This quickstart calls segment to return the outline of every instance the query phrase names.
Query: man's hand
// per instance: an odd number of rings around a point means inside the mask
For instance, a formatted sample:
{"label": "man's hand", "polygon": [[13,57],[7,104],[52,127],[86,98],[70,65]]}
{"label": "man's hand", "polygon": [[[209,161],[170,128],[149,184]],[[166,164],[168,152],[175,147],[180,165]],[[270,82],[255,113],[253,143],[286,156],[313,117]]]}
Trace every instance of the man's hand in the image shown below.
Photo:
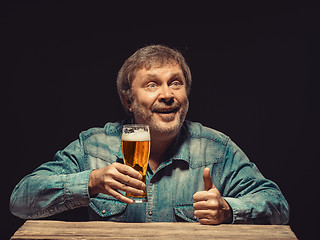
{"label": "man's hand", "polygon": [[193,206],[195,210],[194,212],[194,216],[199,218],[199,222],[202,224],[214,224],[227,223],[231,222],[232,215],[232,211],[228,203],[221,197],[220,193],[213,183],[210,174],[210,168],[205,168],[203,172],[203,178],[205,187],[205,191],[200,191],[194,194],[193,198],[195,202]]}
{"label": "man's hand", "polygon": [[124,196],[116,190],[121,190],[125,192],[130,193],[134,195],[142,195],[147,186],[142,182],[142,176],[139,172],[132,168],[126,165],[116,162],[106,167],[94,170],[91,172],[88,186],[90,195],[101,193],[107,194],[112,196],[119,200],[128,204],[132,204],[133,200],[129,198]]}

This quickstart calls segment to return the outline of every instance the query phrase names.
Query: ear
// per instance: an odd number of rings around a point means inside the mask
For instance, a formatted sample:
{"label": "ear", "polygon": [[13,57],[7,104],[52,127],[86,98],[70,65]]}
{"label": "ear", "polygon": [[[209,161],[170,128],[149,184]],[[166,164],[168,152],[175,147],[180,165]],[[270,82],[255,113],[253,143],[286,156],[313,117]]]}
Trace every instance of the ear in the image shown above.
{"label": "ear", "polygon": [[131,100],[130,102],[126,97],[124,100],[125,105],[129,112],[132,112],[131,104]]}

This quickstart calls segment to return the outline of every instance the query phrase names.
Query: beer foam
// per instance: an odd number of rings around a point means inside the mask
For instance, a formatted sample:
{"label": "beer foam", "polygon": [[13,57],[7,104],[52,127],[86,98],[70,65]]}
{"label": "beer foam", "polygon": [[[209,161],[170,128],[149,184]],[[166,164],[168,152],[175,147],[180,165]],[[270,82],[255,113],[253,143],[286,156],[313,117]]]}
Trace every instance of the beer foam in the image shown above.
{"label": "beer foam", "polygon": [[143,131],[139,132],[140,131],[128,134],[123,134],[122,136],[122,140],[125,141],[150,141],[150,136],[148,132]]}

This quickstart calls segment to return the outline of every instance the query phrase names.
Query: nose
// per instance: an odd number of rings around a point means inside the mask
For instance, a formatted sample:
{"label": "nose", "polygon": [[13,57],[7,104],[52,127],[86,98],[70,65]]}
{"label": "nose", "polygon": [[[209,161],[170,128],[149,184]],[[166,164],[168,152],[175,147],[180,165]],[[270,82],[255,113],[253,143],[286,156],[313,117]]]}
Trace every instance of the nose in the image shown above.
{"label": "nose", "polygon": [[169,86],[165,85],[163,87],[162,85],[161,91],[159,95],[159,101],[168,102],[172,101],[174,97],[174,96]]}

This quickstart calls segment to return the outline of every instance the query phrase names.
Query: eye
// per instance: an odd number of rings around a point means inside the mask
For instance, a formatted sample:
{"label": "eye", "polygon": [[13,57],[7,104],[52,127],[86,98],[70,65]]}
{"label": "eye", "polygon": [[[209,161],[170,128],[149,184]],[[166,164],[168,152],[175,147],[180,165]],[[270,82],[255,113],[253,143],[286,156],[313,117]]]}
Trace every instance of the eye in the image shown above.
{"label": "eye", "polygon": [[176,86],[180,86],[182,84],[178,81],[174,81],[171,85]]}
{"label": "eye", "polygon": [[152,88],[156,87],[156,84],[154,83],[149,83],[147,86],[147,87]]}
{"label": "eye", "polygon": [[175,80],[169,85],[176,89],[181,87],[182,83],[178,80]]}
{"label": "eye", "polygon": [[148,85],[147,83],[145,88],[150,90],[154,90],[158,85],[154,82],[149,82]]}

